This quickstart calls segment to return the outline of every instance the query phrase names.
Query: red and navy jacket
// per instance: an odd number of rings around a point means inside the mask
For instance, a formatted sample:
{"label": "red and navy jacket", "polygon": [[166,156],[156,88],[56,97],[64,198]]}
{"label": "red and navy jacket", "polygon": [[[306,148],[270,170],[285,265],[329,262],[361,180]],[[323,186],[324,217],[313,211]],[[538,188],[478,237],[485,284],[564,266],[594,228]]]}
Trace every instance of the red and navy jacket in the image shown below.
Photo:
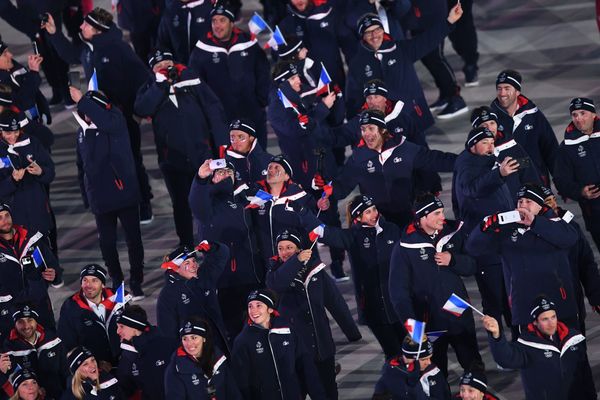
{"label": "red and navy jacket", "polygon": [[225,113],[219,100],[209,86],[200,80],[196,72],[186,67],[182,64],[175,64],[179,74],[179,80],[171,84],[167,81],[157,83],[153,75],[139,90],[135,102],[135,114],[145,117],[151,117],[159,164],[168,166],[177,170],[189,173],[195,173],[203,162],[217,154],[217,148],[228,142],[226,119]]}
{"label": "red and navy jacket", "polygon": [[449,386],[445,377],[438,367],[433,364],[431,364],[422,371],[418,368],[417,362],[405,365],[400,355],[386,361],[382,369],[382,374],[375,387],[375,393],[380,394],[388,393],[393,400],[424,400],[428,399],[443,400],[449,400],[451,397]]}
{"label": "red and navy jacket", "polygon": [[395,224],[385,221],[384,217],[380,217],[378,223],[375,227],[355,223],[348,229],[342,229],[330,226],[325,227],[323,236],[320,241],[329,246],[346,249],[349,255],[352,272],[359,321],[375,325],[395,323],[399,320],[390,300],[389,287],[389,273],[391,254],[395,244],[400,239],[401,231]]}
{"label": "red and navy jacket", "polygon": [[244,191],[248,186],[243,184],[234,189],[231,179],[226,179],[214,185],[207,179],[200,179],[197,175],[193,181],[189,196],[189,204],[193,215],[201,225],[203,238],[211,242],[219,242],[226,243],[229,249],[229,258],[217,284],[218,288],[257,284],[264,282],[265,269],[263,260],[259,252],[255,235],[255,230],[252,223],[250,210],[244,209],[247,203]]}
{"label": "red and navy jacket", "polygon": [[558,142],[550,124],[544,115],[532,101],[523,95],[519,95],[518,100],[518,107],[512,117],[500,106],[497,99],[493,100],[490,107],[498,116],[498,130],[503,134],[507,141],[513,139],[523,147],[535,165],[540,175],[540,179],[544,185],[549,185],[549,174],[554,172],[554,166],[556,154],[558,147]]}
{"label": "red and navy jacket", "polygon": [[211,21],[210,12],[213,7],[213,1],[207,0],[188,1],[187,2],[175,1],[168,1],[160,22],[158,29],[158,48],[171,50],[176,61],[187,64],[191,53],[197,41],[204,37],[211,29]]}
{"label": "red and navy jacket", "polygon": [[177,272],[170,270],[165,271],[165,285],[161,290],[156,303],[157,324],[164,335],[174,340],[179,338],[179,330],[185,320],[191,316],[198,316],[209,322],[211,326],[216,345],[224,354],[228,355],[230,347],[219,303],[217,291],[217,285],[229,258],[229,251],[227,246],[221,243],[211,243],[211,250],[198,268],[198,277],[187,280],[180,276]]}
{"label": "red and navy jacket", "polygon": [[[409,318],[426,322],[429,330],[447,330],[451,333],[457,333],[472,327],[474,323],[471,310],[466,310],[462,315],[457,316],[443,310],[443,306],[453,293],[464,299],[469,298],[462,277],[473,275],[476,269],[475,261],[464,252],[465,234],[462,229],[462,222],[447,220],[442,230],[433,238],[413,223],[404,230],[392,253],[390,265],[389,290],[392,303],[400,320],[405,321]],[[449,266],[438,266],[434,258],[435,252],[450,252],[451,260]]]}
{"label": "red and navy jacket", "polygon": [[48,329],[53,329],[55,325],[54,315],[51,301],[48,295],[48,282],[42,279],[40,268],[35,268],[32,260],[31,255],[36,248],[40,250],[44,259],[46,266],[55,269],[56,273],[55,283],[62,279],[62,270],[43,236],[40,232],[32,233],[22,226],[13,225],[14,235],[11,240],[0,238],[0,293],[4,296],[9,296],[14,303],[31,302],[33,306],[40,316],[39,322]]}
{"label": "red and navy jacket", "polygon": [[51,115],[48,102],[45,97],[39,89],[42,81],[39,72],[30,70],[13,60],[14,67],[10,70],[0,70],[0,83],[10,86],[12,90],[13,103],[18,109],[23,111],[28,118],[33,120],[40,121],[43,114],[48,118],[47,124],[51,122]]}
{"label": "red and navy jacket", "polygon": [[90,307],[81,290],[65,300],[61,308],[58,323],[58,333],[62,340],[66,349],[72,349],[78,346],[83,346],[90,350],[98,361],[105,361],[115,365],[120,352],[119,346],[120,339],[116,331],[116,321],[122,310],[118,306],[115,310],[114,293],[109,289],[103,289],[102,294],[103,299],[101,303],[105,308],[105,321],[98,317]]}
{"label": "red and navy jacket", "polygon": [[527,330],[523,332],[516,342],[508,342],[502,333],[497,340],[488,334],[488,339],[494,360],[501,366],[505,368],[520,369],[522,382],[527,400],[543,399],[556,400],[586,398],[579,391],[584,388],[572,386],[575,376],[581,372],[583,364],[587,362],[585,337],[575,330],[569,328],[559,320],[557,331],[553,337],[549,337],[543,334],[531,323],[527,326]]}
{"label": "red and navy jacket", "polygon": [[533,224],[529,227],[522,225],[513,226],[498,233],[482,232],[479,226],[475,227],[469,236],[466,246],[468,253],[476,257],[492,254],[500,255],[502,262],[506,289],[511,307],[513,325],[523,325],[529,323],[531,305],[537,296],[544,293],[557,307],[557,314],[564,319],[577,318],[577,306],[571,269],[568,256],[571,247],[576,244],[578,236],[576,228],[568,222],[570,218],[560,219],[550,208],[544,207],[535,218]]}
{"label": "red and navy jacket", "polygon": [[275,312],[271,316],[271,327],[267,329],[248,321],[234,341],[232,356],[232,365],[235,378],[244,400],[295,400],[301,398],[302,389],[307,390],[312,400],[322,400],[326,399],[311,353],[305,346],[302,337],[288,321]]}
{"label": "red and navy jacket", "polygon": [[9,335],[4,342],[2,348],[2,353],[10,355],[12,368],[8,371],[6,375],[0,374],[4,378],[8,377],[15,369],[18,365],[22,368],[34,371],[37,376],[40,386],[45,388],[48,398],[59,399],[65,388],[65,382],[68,375],[68,367],[66,357],[66,351],[64,345],[54,332],[45,330],[41,324],[37,324],[37,333],[38,337],[34,345],[19,336],[16,329],[11,330]]}
{"label": "red and navy jacket", "polygon": [[264,177],[264,173],[267,169],[269,163],[273,156],[264,150],[260,145],[257,140],[254,140],[253,144],[248,154],[242,154],[237,152],[232,149],[231,145],[224,145],[220,147],[220,152],[219,157],[224,158],[235,166],[235,180],[243,183],[250,184],[254,182],[262,180]]}
{"label": "red and navy jacket", "polygon": [[212,36],[212,32],[208,32],[204,38],[198,41],[190,56],[189,66],[198,72],[202,80],[208,84],[222,103],[229,121],[235,118],[247,118],[259,125],[265,121],[264,107],[267,105],[268,91],[271,85],[269,64],[265,52],[260,48],[256,39],[251,37],[237,28],[234,28],[231,40],[225,45]]}
{"label": "red and navy jacket", "polygon": [[[198,361],[187,353],[181,345],[171,357],[170,361],[165,374],[165,395],[167,399],[190,400],[214,400],[212,399],[235,400],[242,399],[230,367],[230,361],[223,355],[217,353],[214,358],[211,377],[207,376]],[[215,389],[213,397],[209,395],[207,389]]]}
{"label": "red and navy jacket", "polygon": [[347,304],[334,281],[324,270],[326,265],[314,254],[306,265],[298,260],[296,255],[284,262],[277,256],[272,257],[269,264],[265,285],[279,294],[279,302],[278,311],[287,317],[294,326],[298,335],[304,338],[305,343],[310,349],[315,359],[320,361],[325,360],[335,355],[335,346],[330,327],[330,323],[326,310],[330,313],[350,341],[360,340],[361,335],[354,321]]}
{"label": "red and navy jacket", "polygon": [[584,186],[596,184],[600,188],[600,118],[595,118],[592,135],[586,135],[577,129],[572,122],[566,128],[564,139],[559,148],[554,173],[555,184],[560,194],[564,196],[579,202],[587,229],[597,232],[600,218],[600,199],[587,200],[580,194]]}

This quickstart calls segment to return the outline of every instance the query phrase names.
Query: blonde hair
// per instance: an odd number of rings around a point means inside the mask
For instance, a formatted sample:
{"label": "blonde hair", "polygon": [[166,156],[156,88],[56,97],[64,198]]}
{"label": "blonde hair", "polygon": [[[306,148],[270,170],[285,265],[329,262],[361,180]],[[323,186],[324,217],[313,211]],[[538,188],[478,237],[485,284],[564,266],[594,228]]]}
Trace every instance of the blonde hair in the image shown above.
{"label": "blonde hair", "polygon": [[[21,400],[21,398],[18,393],[18,388],[13,395],[14,396],[11,396],[9,400]],[[38,394],[37,399],[40,399],[42,394],[41,388],[40,386],[38,390]],[[39,384],[37,385],[39,386]],[[37,383],[37,380],[36,381]]]}
{"label": "blonde hair", "polygon": [[[83,381],[86,379],[82,375],[79,368],[78,368],[73,375],[71,382],[71,388],[72,392],[76,399],[83,400],[86,394],[83,385]],[[95,380],[94,385],[96,390],[100,390],[99,378]],[[75,348],[68,353],[68,357],[75,350]]]}

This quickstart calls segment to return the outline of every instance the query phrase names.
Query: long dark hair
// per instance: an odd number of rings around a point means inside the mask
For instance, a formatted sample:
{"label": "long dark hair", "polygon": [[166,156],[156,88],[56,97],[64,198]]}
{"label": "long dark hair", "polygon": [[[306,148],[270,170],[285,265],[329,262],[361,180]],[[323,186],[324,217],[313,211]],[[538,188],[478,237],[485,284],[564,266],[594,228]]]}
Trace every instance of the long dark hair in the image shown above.
{"label": "long dark hair", "polygon": [[188,319],[194,325],[201,326],[206,328],[206,333],[205,340],[202,347],[202,352],[196,360],[202,370],[207,377],[211,378],[213,373],[213,366],[217,360],[215,359],[214,342],[212,330],[209,323],[205,320],[197,316],[193,316]]}

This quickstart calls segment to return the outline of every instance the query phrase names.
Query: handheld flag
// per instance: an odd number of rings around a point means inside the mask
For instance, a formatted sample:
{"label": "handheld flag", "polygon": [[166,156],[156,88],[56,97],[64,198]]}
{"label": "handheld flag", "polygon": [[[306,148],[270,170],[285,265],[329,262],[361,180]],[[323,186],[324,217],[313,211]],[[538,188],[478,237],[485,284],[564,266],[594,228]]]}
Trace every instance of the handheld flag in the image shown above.
{"label": "handheld flag", "polygon": [[442,330],[440,331],[434,331],[426,332],[425,334],[430,342],[433,344],[434,342],[447,332],[447,330]]}
{"label": "handheld flag", "polygon": [[271,36],[267,42],[264,47],[267,48],[272,48],[275,50],[277,50],[279,46],[283,45],[287,45],[287,43],[284,38],[278,26],[276,26],[274,32],[272,32]]}
{"label": "handheld flag", "polygon": [[96,69],[94,67],[94,71],[88,83],[88,91],[92,90],[94,91],[98,91],[99,89],[98,85]]}
{"label": "handheld flag", "polygon": [[298,115],[300,114],[296,107],[285,95],[281,90],[282,89],[278,89],[278,96],[284,106],[284,108],[288,109],[289,108],[293,109]]}
{"label": "handheld flag", "polygon": [[321,63],[322,68],[321,71],[318,84],[317,87],[317,95],[320,95],[326,92],[329,93],[329,84],[331,83],[331,79],[323,63]]}
{"label": "handheld flag", "polygon": [[177,271],[179,268],[183,263],[185,261],[189,258],[194,256],[195,252],[194,250],[193,252],[189,253],[184,252],[180,254],[173,259],[169,261],[167,261],[161,264],[161,268],[164,269],[171,269],[175,271]]}
{"label": "handheld flag", "polygon": [[443,309],[457,316],[461,316],[467,308],[471,308],[478,313],[483,316],[483,313],[482,313],[460,297],[453,293],[452,294],[445,304],[444,303]]}
{"label": "handheld flag", "polygon": [[32,254],[32,258],[35,266],[37,268],[39,268],[43,266],[45,267],[45,261],[42,253],[38,246],[36,247]]}
{"label": "handheld flag", "polygon": [[330,181],[325,185],[324,185],[322,189],[323,191],[321,198],[330,197],[332,194],[333,190],[332,181]]}
{"label": "handheld flag", "polygon": [[119,287],[117,289],[115,299],[115,303],[120,304],[124,304],[125,300],[125,291],[124,280]]}
{"label": "handheld flag", "polygon": [[4,169],[6,168],[13,167],[14,168],[11,161],[9,156],[5,156],[7,157],[0,157],[0,169]]}
{"label": "handheld flag", "polygon": [[420,321],[415,320],[409,317],[405,323],[405,327],[412,340],[416,343],[421,343],[425,332],[425,323]]}
{"label": "handheld flag", "polygon": [[317,240],[324,235],[324,232],[325,224],[321,224],[315,228],[310,232],[309,233],[309,239],[312,243],[313,242]]}
{"label": "handheld flag", "polygon": [[248,27],[250,31],[253,35],[256,35],[265,30],[273,31],[259,14],[255,12],[250,19],[248,23]]}
{"label": "handheld flag", "polygon": [[252,209],[261,207],[263,205],[272,199],[273,197],[271,194],[266,192],[262,190],[258,190],[258,191],[255,196],[251,196],[249,197],[250,203],[244,208],[247,209]]}

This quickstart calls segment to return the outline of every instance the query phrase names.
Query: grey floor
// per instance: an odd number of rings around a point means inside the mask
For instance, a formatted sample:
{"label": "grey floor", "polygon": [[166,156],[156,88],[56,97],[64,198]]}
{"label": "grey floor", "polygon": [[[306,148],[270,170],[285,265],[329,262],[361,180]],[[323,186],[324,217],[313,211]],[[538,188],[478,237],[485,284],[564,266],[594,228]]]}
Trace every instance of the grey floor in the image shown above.
{"label": "grey floor", "polygon": [[[504,68],[518,69],[524,77],[523,92],[537,103],[551,122],[560,141],[568,121],[568,101],[575,96],[593,97],[600,104],[600,37],[594,19],[594,4],[588,0],[541,0],[536,1],[493,0],[477,3],[474,10],[479,39],[481,86],[462,90],[463,95],[470,107],[488,104],[495,95],[494,83],[497,73]],[[76,274],[82,265],[91,262],[101,262],[93,217],[83,209],[76,177],[75,158],[75,123],[70,113],[59,107],[54,110],[53,129],[57,138],[53,153],[56,166],[56,178],[53,184],[51,197],[59,225],[59,242],[61,263],[66,272],[67,286],[51,293],[57,312],[63,300],[77,288]],[[152,224],[142,227],[146,258],[146,299],[141,302],[153,319],[155,298],[163,283],[160,260],[177,242],[171,215],[171,204],[156,163],[156,157],[149,125],[145,123],[143,141],[144,160],[150,175],[154,193],[153,205],[156,218]],[[361,326],[364,341],[347,345],[339,328],[334,325],[333,330],[338,347],[337,358],[343,367],[338,379],[341,399],[369,399],[384,357],[369,331]],[[520,379],[517,372],[498,372],[490,355],[481,326],[478,322],[480,350],[486,364],[490,385],[501,399],[523,399]],[[463,116],[453,120],[439,123],[429,133],[428,140],[433,148],[460,153],[469,128],[468,117]],[[588,318],[588,349],[596,383],[600,389],[600,317],[590,311]],[[25,38],[0,21],[1,34],[19,61],[23,61],[31,46]],[[438,97],[431,78],[419,63],[418,67],[428,99],[432,101]],[[354,313],[356,308],[350,282],[339,286]],[[450,381],[455,391],[460,369],[452,353]],[[467,279],[466,284],[475,305],[480,305],[480,300],[474,280]],[[449,205],[450,175],[445,173],[442,199]],[[448,57],[457,72],[462,65],[447,42]],[[248,14],[256,8],[258,1],[245,1],[244,13]],[[275,138],[270,136],[269,151],[278,152]],[[580,216],[580,211],[575,204],[569,203],[567,207]],[[121,241],[123,266],[127,265],[124,245]],[[95,3],[107,7],[110,1],[103,0]],[[459,82],[463,81],[462,73],[456,72]]]}

